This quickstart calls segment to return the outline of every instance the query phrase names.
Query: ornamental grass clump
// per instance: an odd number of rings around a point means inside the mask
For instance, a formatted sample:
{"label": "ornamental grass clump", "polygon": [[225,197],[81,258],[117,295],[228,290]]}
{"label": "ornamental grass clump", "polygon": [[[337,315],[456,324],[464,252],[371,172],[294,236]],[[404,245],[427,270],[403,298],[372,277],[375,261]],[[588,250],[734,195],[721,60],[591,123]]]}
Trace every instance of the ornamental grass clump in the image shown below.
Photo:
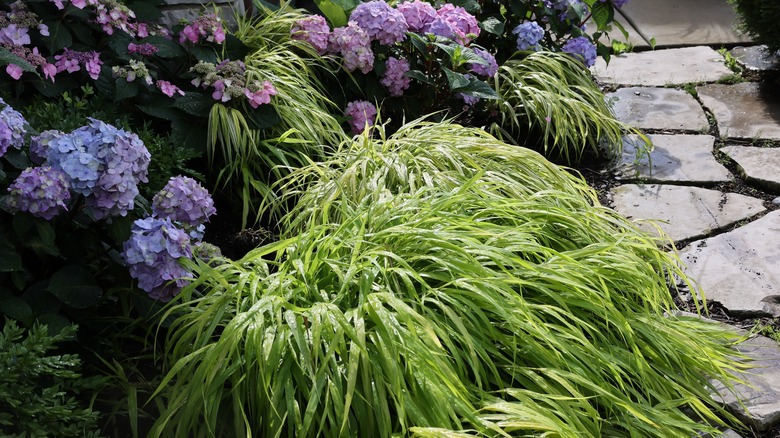
{"label": "ornamental grass clump", "polygon": [[676,256],[658,249],[658,240],[639,231],[632,223],[598,204],[595,193],[581,179],[558,168],[528,149],[507,145],[476,128],[418,122],[409,123],[389,138],[378,125],[373,138],[366,134],[344,143],[326,162],[314,163],[292,173],[282,188],[299,201],[283,220],[281,240],[248,253],[243,259],[216,266],[192,266],[197,275],[166,315],[173,318],[167,340],[167,375],[156,392],[166,407],[149,436],[476,436],[539,435],[562,436],[689,436],[716,430],[693,416],[721,425],[735,420],[710,397],[711,380],[732,384],[731,371],[742,368],[730,346],[737,341],[735,334],[699,319],[666,315],[673,308],[668,281],[681,273]]}

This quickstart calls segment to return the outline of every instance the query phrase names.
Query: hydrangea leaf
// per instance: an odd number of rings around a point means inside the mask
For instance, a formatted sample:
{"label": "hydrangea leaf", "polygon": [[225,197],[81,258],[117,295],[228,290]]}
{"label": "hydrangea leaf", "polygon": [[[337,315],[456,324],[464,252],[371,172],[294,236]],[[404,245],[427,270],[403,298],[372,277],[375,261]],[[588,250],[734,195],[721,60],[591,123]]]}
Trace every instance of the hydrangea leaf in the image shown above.
{"label": "hydrangea leaf", "polygon": [[480,27],[485,31],[492,34],[500,36],[504,33],[505,29],[505,25],[502,21],[495,17],[489,17],[479,23]]}
{"label": "hydrangea leaf", "polygon": [[154,45],[158,50],[154,55],[160,58],[168,59],[180,57],[186,55],[186,51],[181,46],[175,42],[159,35],[145,37],[140,43],[148,43]]}
{"label": "hydrangea leaf", "polygon": [[53,274],[50,280],[47,290],[68,306],[79,309],[87,308],[97,303],[102,294],[102,289],[96,285],[91,273],[84,266],[78,265],[66,265]]}
{"label": "hydrangea leaf", "polygon": [[411,78],[427,84],[435,84],[435,81],[421,71],[417,70],[410,70],[405,73],[405,75]]}
{"label": "hydrangea leaf", "polygon": [[175,100],[174,106],[189,114],[199,117],[208,117],[211,107],[213,106],[214,100],[203,94],[194,92],[187,92],[185,95],[180,97]]}
{"label": "hydrangea leaf", "polygon": [[12,248],[4,246],[0,246],[0,272],[11,272],[18,271],[22,269],[22,261],[20,255]]}
{"label": "hydrangea leaf", "polygon": [[595,23],[597,24],[598,30],[606,30],[614,18],[614,11],[612,7],[609,3],[605,2],[596,2],[592,7],[592,17]]}
{"label": "hydrangea leaf", "polygon": [[334,28],[339,27],[344,27],[347,23],[347,16],[344,9],[330,0],[315,0],[315,3]]}
{"label": "hydrangea leaf", "polygon": [[114,97],[114,101],[117,102],[121,100],[130,98],[134,97],[138,95],[139,89],[138,85],[134,82],[129,82],[123,78],[116,78],[116,89]]}
{"label": "hydrangea leaf", "polygon": [[10,295],[0,296],[0,312],[9,318],[21,321],[25,321],[32,316],[32,309],[28,303],[17,297]]}
{"label": "hydrangea leaf", "polygon": [[451,90],[453,91],[465,88],[470,84],[469,77],[463,74],[455,72],[449,69],[442,67],[449,84]]}
{"label": "hydrangea leaf", "polygon": [[499,96],[493,88],[483,81],[473,77],[469,79],[469,83],[465,86],[451,91],[456,92],[483,99],[499,99]]}
{"label": "hydrangea leaf", "polygon": [[0,65],[4,65],[13,64],[19,66],[23,71],[30,72],[35,72],[35,68],[28,62],[24,59],[12,53],[5,48],[0,48]]}

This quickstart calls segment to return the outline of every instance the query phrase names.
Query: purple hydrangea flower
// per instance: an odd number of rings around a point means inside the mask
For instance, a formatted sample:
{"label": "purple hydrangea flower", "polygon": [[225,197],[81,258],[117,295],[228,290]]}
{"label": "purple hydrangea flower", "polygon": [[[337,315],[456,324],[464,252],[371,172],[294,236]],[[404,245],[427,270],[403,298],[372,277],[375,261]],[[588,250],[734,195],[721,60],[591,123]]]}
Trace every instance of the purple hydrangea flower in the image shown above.
{"label": "purple hydrangea flower", "polygon": [[472,48],[472,50],[486,62],[486,64],[470,63],[468,66],[470,71],[478,75],[486,77],[493,77],[498,71],[498,65],[494,56],[490,53],[484,50],[477,48]]}
{"label": "purple hydrangea flower", "polygon": [[359,68],[364,74],[370,72],[373,68],[374,58],[374,54],[370,46],[370,40],[367,32],[358,26],[357,23],[350,21],[347,26],[334,29],[329,40],[329,51],[332,53],[340,53],[343,58],[345,67],[349,72]]}
{"label": "purple hydrangea flower", "polygon": [[367,101],[353,101],[348,103],[345,112],[350,124],[353,134],[360,134],[366,129],[367,125],[369,128],[374,125],[375,118],[377,114],[377,110],[374,105]]}
{"label": "purple hydrangea flower", "polygon": [[568,40],[562,49],[565,52],[571,54],[584,63],[586,67],[590,67],[595,64],[597,53],[596,46],[586,37],[578,37]]}
{"label": "purple hydrangea flower", "polygon": [[41,167],[31,167],[24,170],[20,174],[8,188],[9,195],[6,199],[6,204],[13,210],[27,212],[36,217],[50,220],[62,211],[67,209],[66,203],[70,200],[70,194],[66,176],[63,172],[48,166]]}
{"label": "purple hydrangea flower", "polygon": [[24,143],[24,138],[26,134],[27,123],[23,116],[17,111],[8,105],[0,98],[0,104],[3,108],[0,112],[0,156],[4,155],[10,146],[12,146],[17,149],[21,149]]}
{"label": "purple hydrangea flower", "polygon": [[326,54],[328,47],[328,42],[330,34],[330,30],[327,22],[325,18],[319,15],[313,15],[296,21],[291,29],[291,35],[293,40],[299,40],[307,42],[315,48],[319,54]]}
{"label": "purple hydrangea flower", "polygon": [[408,26],[403,14],[389,6],[384,0],[374,0],[364,3],[360,3],[350,14],[349,21],[353,21],[361,28],[365,30],[372,41],[375,40],[384,45],[391,45],[403,41],[406,37],[406,33]]}
{"label": "purple hydrangea flower", "polygon": [[163,301],[168,301],[180,292],[181,288],[187,284],[186,277],[190,274],[179,264],[178,260],[183,257],[192,258],[192,252],[190,236],[183,230],[175,226],[169,218],[162,219],[153,217],[138,219],[133,223],[130,239],[124,243],[122,256],[129,267],[129,271],[132,277],[138,280],[138,286],[149,294],[151,298]]}
{"label": "purple hydrangea flower", "polygon": [[437,18],[427,26],[424,32],[452,39],[466,46],[472,39],[480,34],[480,30],[477,19],[472,15],[467,12],[464,8],[447,3],[437,11]]}
{"label": "purple hydrangea flower", "polygon": [[169,218],[187,225],[196,227],[208,221],[209,217],[216,213],[213,200],[207,190],[194,179],[184,176],[177,176],[171,178],[163,189],[154,196],[152,203],[152,208],[155,216],[161,218]]}
{"label": "purple hydrangea flower", "polygon": [[136,134],[127,132],[96,119],[90,119],[90,124],[78,129],[92,135],[97,158],[102,164],[102,171],[91,196],[87,197],[87,206],[92,207],[95,218],[100,219],[112,216],[124,216],[134,208],[134,199],[139,193],[138,184],[142,182],[148,182],[147,171],[151,156],[144,144]]}
{"label": "purple hydrangea flower", "polygon": [[517,36],[517,46],[518,50],[539,50],[540,46],[538,45],[544,36],[544,30],[539,24],[533,21],[529,21],[519,25],[511,32]]}
{"label": "purple hydrangea flower", "polygon": [[430,4],[426,2],[418,0],[415,0],[410,2],[404,2],[397,5],[396,8],[403,15],[408,26],[408,30],[412,32],[422,32],[431,23],[437,18],[436,9]]}
{"label": "purple hydrangea flower", "polygon": [[387,88],[390,95],[393,96],[401,96],[404,90],[408,89],[410,85],[410,78],[404,74],[410,70],[410,65],[408,60],[401,58],[389,57],[386,63],[386,69],[380,80],[380,83]]}

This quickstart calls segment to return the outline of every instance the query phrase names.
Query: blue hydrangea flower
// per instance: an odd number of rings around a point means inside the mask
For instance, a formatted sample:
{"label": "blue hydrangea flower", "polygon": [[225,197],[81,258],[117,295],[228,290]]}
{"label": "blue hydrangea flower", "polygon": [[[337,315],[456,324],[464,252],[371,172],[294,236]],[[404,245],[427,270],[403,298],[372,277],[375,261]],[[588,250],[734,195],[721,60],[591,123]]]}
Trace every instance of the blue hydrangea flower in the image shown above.
{"label": "blue hydrangea flower", "polygon": [[152,203],[152,208],[155,215],[160,218],[169,218],[192,227],[196,227],[208,221],[209,217],[216,213],[213,200],[207,190],[194,179],[184,176],[177,176],[171,178],[163,189],[154,196]]}
{"label": "blue hydrangea flower", "polygon": [[539,43],[540,43],[544,36],[544,29],[537,23],[533,21],[529,21],[519,25],[511,32],[517,36],[517,50],[532,50],[536,51],[540,49]]}
{"label": "blue hydrangea flower", "polygon": [[190,237],[185,231],[179,228],[168,218],[163,219],[152,217],[143,219],[138,219],[133,223],[130,239],[124,243],[122,256],[129,267],[130,276],[138,280],[138,286],[149,294],[151,298],[163,301],[168,301],[180,292],[181,288],[187,284],[189,273],[178,263],[181,257],[192,258],[192,249]]}
{"label": "blue hydrangea flower", "polygon": [[370,39],[379,41],[380,44],[387,45],[391,45],[404,40],[408,29],[408,25],[403,14],[389,6],[384,0],[374,0],[365,3],[361,3],[354,9],[350,15],[349,20],[356,22],[358,26],[366,31]]}
{"label": "blue hydrangea flower", "polygon": [[21,114],[6,104],[4,100],[0,99],[0,106],[4,106],[0,112],[0,156],[4,155],[10,146],[12,146],[17,149],[21,149],[24,143],[24,139],[27,131],[27,122]]}
{"label": "blue hydrangea flower", "polygon": [[63,172],[67,175],[70,186],[73,191],[84,196],[91,194],[100,175],[102,165],[96,156],[96,146],[92,140],[92,136],[85,132],[77,130],[70,133],[58,136],[49,140],[45,153],[46,163],[50,166]]}
{"label": "blue hydrangea flower", "polygon": [[596,60],[597,54],[596,46],[586,37],[579,37],[568,40],[561,50],[572,55],[584,63],[586,67],[590,67],[594,65]]}
{"label": "blue hydrangea flower", "polygon": [[24,170],[20,174],[8,188],[9,195],[4,199],[5,203],[11,210],[27,212],[36,217],[50,220],[62,211],[67,209],[66,203],[71,199],[66,176],[63,172],[48,166],[32,167]]}
{"label": "blue hydrangea flower", "polygon": [[29,150],[29,155],[30,161],[37,165],[44,163],[49,146],[49,142],[65,134],[58,130],[46,130],[35,136],[30,139]]}

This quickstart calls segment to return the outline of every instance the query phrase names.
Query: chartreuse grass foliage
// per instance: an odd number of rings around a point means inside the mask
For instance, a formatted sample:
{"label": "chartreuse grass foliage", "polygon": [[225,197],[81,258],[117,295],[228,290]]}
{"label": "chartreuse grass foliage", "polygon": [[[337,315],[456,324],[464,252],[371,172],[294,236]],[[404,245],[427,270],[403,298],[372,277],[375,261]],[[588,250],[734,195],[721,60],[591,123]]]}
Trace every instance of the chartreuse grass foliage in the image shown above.
{"label": "chartreuse grass foliage", "polygon": [[608,103],[587,69],[577,59],[564,53],[546,52],[536,52],[511,58],[500,67],[493,84],[501,98],[497,104],[501,119],[490,127],[490,131],[501,138],[510,141],[525,142],[529,132],[541,138],[540,150],[547,158],[569,165],[577,164],[588,151],[600,157],[613,158],[619,155],[622,149],[622,138],[626,131],[637,131],[615,119]]}
{"label": "chartreuse grass foliage", "polygon": [[213,106],[209,119],[210,157],[221,156],[226,166],[219,172],[218,181],[235,189],[241,196],[244,226],[263,206],[263,201],[275,199],[276,194],[270,187],[271,183],[286,175],[289,171],[322,156],[326,145],[338,145],[348,137],[333,114],[335,106],[330,102],[315,72],[326,70],[318,67],[324,62],[308,44],[290,39],[290,30],[295,20],[303,17],[299,11],[282,9],[275,11],[267,10],[255,18],[238,18],[239,27],[235,35],[251,50],[244,60],[248,81],[270,81],[279,93],[272,98],[271,107],[262,104],[256,111],[247,106],[248,115],[238,109],[219,104]]}
{"label": "chartreuse grass foliage", "polygon": [[698,319],[663,315],[674,307],[667,287],[670,276],[682,276],[675,256],[658,249],[658,242],[599,204],[585,183],[528,149],[507,145],[476,129],[415,121],[386,139],[379,126],[376,139],[363,136],[344,143],[330,159],[293,171],[283,189],[300,200],[284,219],[282,240],[250,252],[243,259],[214,266],[198,265],[195,283],[183,291],[167,316],[175,317],[169,331],[166,376],[158,391],[167,406],[150,436],[431,436],[689,436],[713,429],[690,418],[689,414],[717,423],[735,421],[710,398],[711,379],[733,384],[730,372],[742,368],[730,346],[739,340],[731,332]]}

